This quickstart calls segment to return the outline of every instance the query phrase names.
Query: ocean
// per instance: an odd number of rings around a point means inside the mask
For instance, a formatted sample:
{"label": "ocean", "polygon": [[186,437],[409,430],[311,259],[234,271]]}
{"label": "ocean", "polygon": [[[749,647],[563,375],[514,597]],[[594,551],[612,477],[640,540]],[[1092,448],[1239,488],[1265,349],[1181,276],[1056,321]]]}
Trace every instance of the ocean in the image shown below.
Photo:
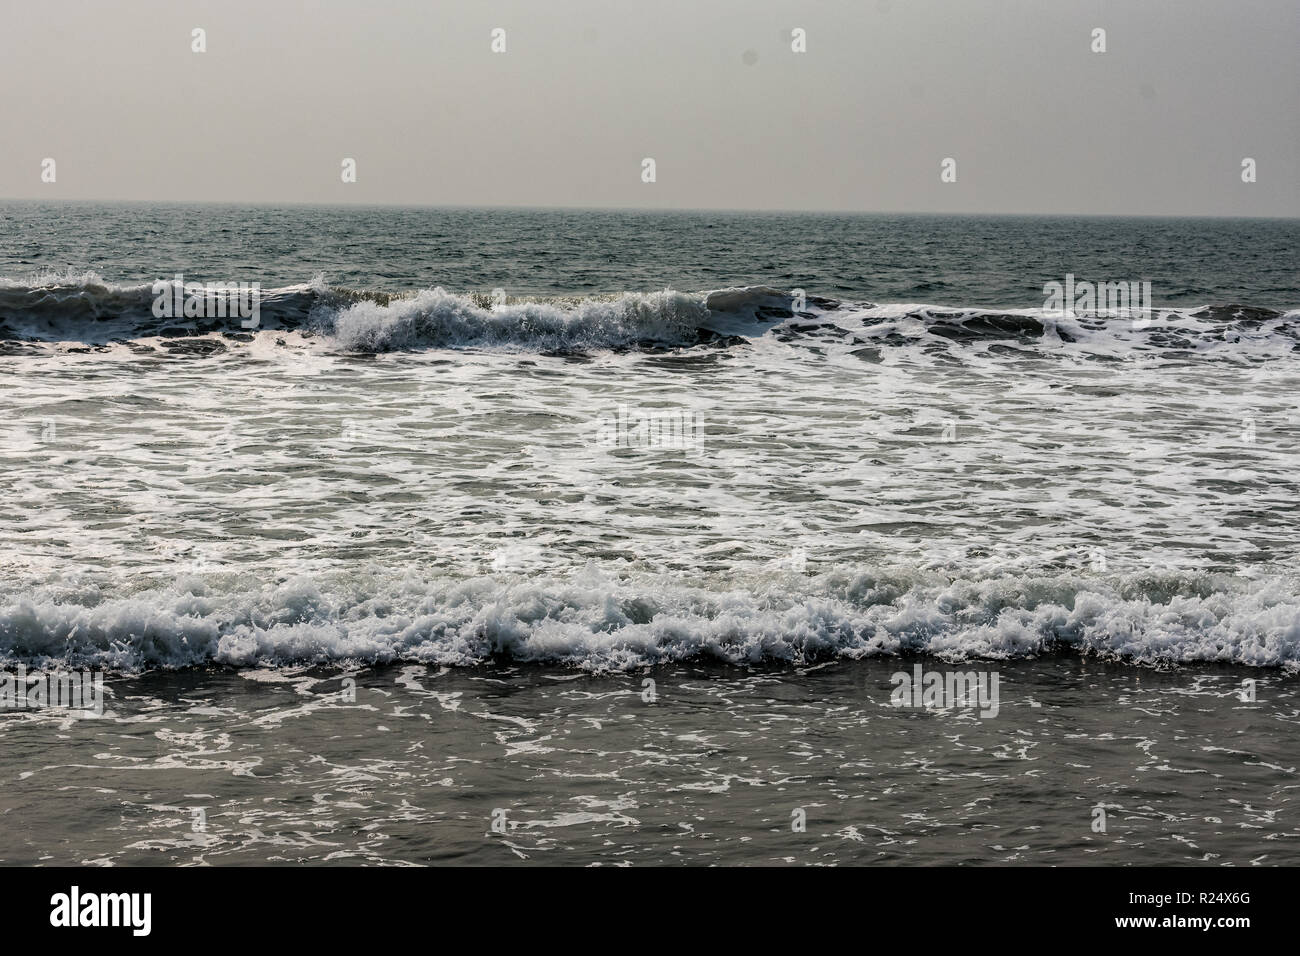
{"label": "ocean", "polygon": [[[0,458],[0,670],[103,675],[101,710],[26,706],[0,689],[0,863],[681,864],[990,863],[1275,865],[1300,862],[1295,737],[1299,716],[1300,221],[1279,220],[1000,217],[0,202]],[[193,283],[245,284],[249,299],[231,300]]]}

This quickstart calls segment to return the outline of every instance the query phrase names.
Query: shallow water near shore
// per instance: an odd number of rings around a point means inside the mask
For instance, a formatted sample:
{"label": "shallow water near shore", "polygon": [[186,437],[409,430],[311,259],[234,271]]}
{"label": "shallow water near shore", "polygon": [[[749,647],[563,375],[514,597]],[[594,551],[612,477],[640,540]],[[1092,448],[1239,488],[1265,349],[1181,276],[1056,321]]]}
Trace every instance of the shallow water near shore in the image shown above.
{"label": "shallow water near shore", "polygon": [[[827,865],[839,864],[1272,865],[1300,863],[1294,738],[1300,723],[1298,681],[1276,673],[1214,664],[1166,671],[1061,657],[954,666],[929,658],[890,658],[791,669],[685,665],[609,677],[502,663],[458,670],[405,664],[355,670],[297,668],[189,671],[110,679],[104,717],[77,720],[55,711],[8,713],[1,719],[0,864],[326,864]],[[1000,679],[997,715],[981,719],[979,709],[893,707],[891,675],[918,665],[937,672],[993,670]],[[1254,702],[1242,700],[1242,680],[1255,679]],[[1105,808],[1106,831],[1095,833],[1096,807]],[[801,810],[807,830],[792,829]]]}

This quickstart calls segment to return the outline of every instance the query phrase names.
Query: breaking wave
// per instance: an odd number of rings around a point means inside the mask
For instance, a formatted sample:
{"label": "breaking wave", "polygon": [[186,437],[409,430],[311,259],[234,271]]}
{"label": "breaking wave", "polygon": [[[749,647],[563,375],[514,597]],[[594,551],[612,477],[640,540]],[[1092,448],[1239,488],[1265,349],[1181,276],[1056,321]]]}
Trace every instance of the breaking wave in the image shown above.
{"label": "breaking wave", "polygon": [[788,573],[709,585],[676,577],[612,573],[591,563],[569,575],[496,575],[468,578],[430,578],[372,570],[344,575],[290,578],[267,586],[240,575],[184,576],[123,594],[82,582],[49,583],[0,599],[0,661],[38,666],[97,666],[120,672],[212,665],[237,666],[405,661],[462,666],[498,659],[598,672],[622,671],[687,660],[790,666],[830,659],[925,653],[953,660],[1025,658],[1062,652],[1155,666],[1209,661],[1300,671],[1300,588],[1295,577],[1263,576],[1256,579],[1181,571],[1114,576],[1077,574],[964,578],[926,570],[832,571],[812,578]]}
{"label": "breaking wave", "polygon": [[97,345],[153,339],[197,338],[244,342],[259,334],[294,331],[347,351],[376,352],[430,349],[498,349],[551,352],[741,344],[747,337],[773,332],[780,338],[834,338],[855,345],[931,344],[952,347],[975,344],[1044,348],[1102,344],[1141,350],[1206,350],[1232,346],[1267,345],[1273,354],[1300,350],[1300,312],[1233,304],[1154,310],[1153,315],[1079,316],[1033,308],[1001,310],[910,304],[844,303],[828,298],[757,286],[698,292],[625,292],[617,295],[506,297],[481,293],[459,294],[440,288],[398,293],[333,287],[320,276],[306,284],[260,290],[258,328],[250,331],[236,318],[156,317],[156,284],[117,285],[93,273],[36,276],[26,281],[0,279],[0,349],[9,354],[21,353],[23,344],[70,342]]}

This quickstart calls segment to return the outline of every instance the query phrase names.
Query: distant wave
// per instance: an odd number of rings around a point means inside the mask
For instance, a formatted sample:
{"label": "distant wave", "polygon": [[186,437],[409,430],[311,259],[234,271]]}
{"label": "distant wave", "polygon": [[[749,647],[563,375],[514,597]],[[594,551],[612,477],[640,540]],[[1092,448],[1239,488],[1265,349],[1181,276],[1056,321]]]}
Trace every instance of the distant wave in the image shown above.
{"label": "distant wave", "polygon": [[440,288],[401,293],[333,287],[321,277],[300,285],[261,290],[258,329],[249,331],[232,318],[158,318],[153,314],[154,283],[118,285],[93,273],[0,279],[0,352],[14,354],[25,343],[71,342],[94,345],[155,339],[216,339],[218,343],[247,340],[258,334],[291,331],[325,339],[332,347],[356,352],[480,348],[549,352],[739,344],[744,338],[772,331],[780,338],[831,338],[853,345],[1009,343],[1045,347],[1109,339],[1138,348],[1202,350],[1240,341],[1269,340],[1288,352],[1300,347],[1300,312],[1234,304],[1156,310],[1149,319],[1087,317],[1035,309],[955,308],[922,303],[898,304],[850,303],[757,285],[701,292],[658,291],[582,297],[536,296],[494,298],[484,293],[459,294]]}
{"label": "distant wave", "polygon": [[687,660],[791,666],[829,659],[924,653],[952,659],[1012,659],[1064,652],[1158,666],[1210,661],[1300,671],[1300,588],[1295,577],[1244,578],[1182,571],[1114,577],[1080,574],[1006,574],[974,579],[915,569],[840,570],[809,578],[791,573],[712,587],[677,577],[610,573],[591,564],[568,575],[491,575],[467,579],[431,578],[361,569],[331,577],[289,579],[268,587],[240,574],[185,576],[142,589],[111,593],[87,584],[52,583],[0,598],[0,664],[98,666],[122,672],[219,664],[241,667],[308,663],[413,661],[445,665],[473,665],[496,658],[603,673]]}

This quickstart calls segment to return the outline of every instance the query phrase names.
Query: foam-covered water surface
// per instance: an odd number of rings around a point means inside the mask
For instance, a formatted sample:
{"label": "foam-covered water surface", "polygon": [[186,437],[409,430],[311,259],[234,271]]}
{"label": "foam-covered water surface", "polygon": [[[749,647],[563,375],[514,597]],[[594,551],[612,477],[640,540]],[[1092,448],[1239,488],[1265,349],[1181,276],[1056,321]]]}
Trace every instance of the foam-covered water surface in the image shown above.
{"label": "foam-covered water surface", "polygon": [[[706,654],[731,661],[871,655],[909,649],[999,658],[1064,650],[1167,663],[1215,660],[1294,669],[1300,659],[1300,593],[1294,573],[1297,409],[1292,313],[1165,312],[1149,326],[1044,314],[804,301],[768,288],[488,306],[441,290],[307,314],[296,330],[135,337],[90,348],[46,341],[8,359],[0,393],[13,415],[3,428],[10,485],[3,507],[4,577],[0,585],[0,653],[25,662],[81,661],[124,670],[197,664],[406,659],[470,664],[496,653],[605,671]],[[657,418],[678,429],[658,443],[646,423]]]}

